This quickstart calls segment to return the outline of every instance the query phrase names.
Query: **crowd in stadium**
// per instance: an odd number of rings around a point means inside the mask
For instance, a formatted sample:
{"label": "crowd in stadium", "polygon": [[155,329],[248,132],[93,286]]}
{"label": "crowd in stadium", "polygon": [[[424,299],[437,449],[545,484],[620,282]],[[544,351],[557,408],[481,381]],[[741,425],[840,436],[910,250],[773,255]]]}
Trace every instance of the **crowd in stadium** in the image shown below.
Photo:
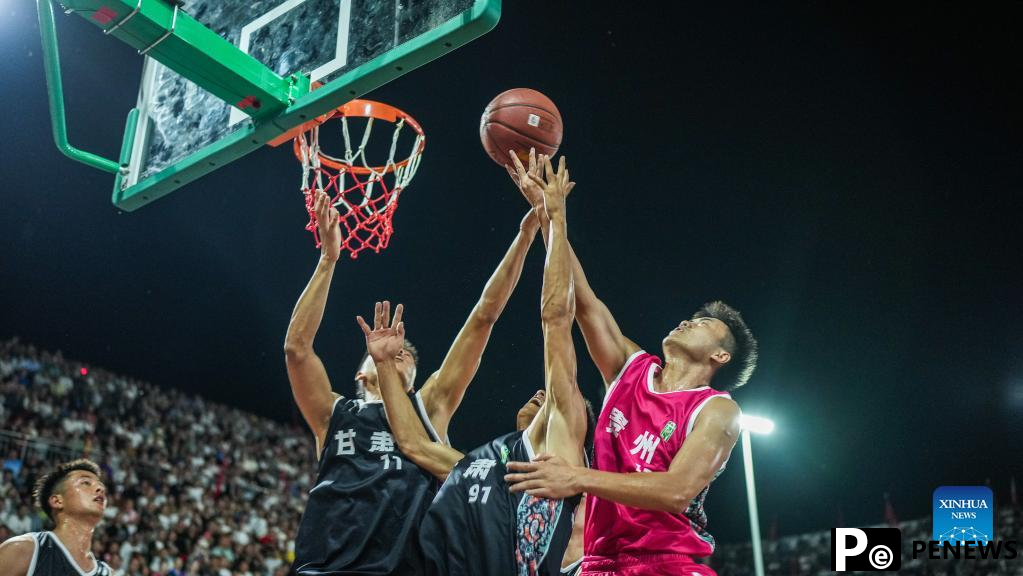
{"label": "crowd in stadium", "polygon": [[87,455],[102,466],[111,497],[105,519],[94,538],[94,555],[125,575],[226,575],[256,576],[286,574],[293,555],[294,537],[314,469],[313,443],[309,433],[186,394],[84,366],[12,340],[0,344],[0,421],[3,473],[0,489],[0,542],[18,533],[43,529],[43,517],[30,505],[33,480],[55,462]]}
{"label": "crowd in stadium", "polygon": [[[0,481],[0,542],[20,533],[45,529],[44,518],[30,503],[33,480],[55,462],[86,456],[101,464],[112,498],[94,541],[94,554],[124,576],[231,576],[275,576],[287,574],[294,551],[294,537],[314,470],[312,437],[303,429],[293,428],[222,405],[89,367],[11,340],[0,344],[0,455],[3,459]],[[777,576],[830,573],[829,531],[783,537],[765,542],[765,573]],[[904,544],[902,573],[917,575],[1023,575],[1023,562],[911,560],[911,541],[929,539],[929,518],[901,523]],[[720,545],[711,562],[721,576],[752,575],[752,548],[747,545]],[[997,523],[1000,539],[1022,541],[1023,516],[1019,509],[1001,508]]]}

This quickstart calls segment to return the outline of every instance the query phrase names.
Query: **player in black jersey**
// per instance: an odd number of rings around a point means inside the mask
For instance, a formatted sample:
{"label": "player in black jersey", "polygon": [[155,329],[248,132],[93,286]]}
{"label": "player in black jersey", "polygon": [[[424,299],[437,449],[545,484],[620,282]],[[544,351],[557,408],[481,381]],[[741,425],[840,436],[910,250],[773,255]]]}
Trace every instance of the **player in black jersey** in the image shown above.
{"label": "player in black jersey", "polygon": [[563,162],[556,174],[547,159],[543,159],[548,174],[544,189],[547,215],[552,222],[548,260],[545,267],[541,314],[545,338],[546,398],[527,429],[503,435],[463,455],[449,446],[431,441],[401,386],[398,370],[392,359],[405,337],[400,304],[391,323],[388,303],[377,303],[373,330],[361,318],[357,319],[366,336],[368,349],[377,362],[381,390],[398,446],[410,458],[445,481],[424,518],[420,536],[429,574],[459,576],[548,575],[559,574],[572,529],[572,514],[579,497],[561,501],[510,493],[504,481],[505,465],[509,460],[532,459],[536,452],[550,452],[583,466],[585,460],[583,448],[588,427],[586,404],[576,385],[576,363],[571,331],[574,315],[571,263],[567,250],[563,199],[572,186]]}
{"label": "player in black jersey", "polygon": [[55,525],[53,530],[15,536],[0,544],[0,576],[110,576],[111,570],[107,564],[96,559],[91,552],[93,531],[102,518],[107,504],[106,488],[101,479],[99,467],[90,460],[80,459],[58,465],[55,470],[41,477],[35,485],[34,496],[37,505]]}
{"label": "player in black jersey", "polygon": [[[317,476],[297,534],[294,569],[300,574],[406,575],[422,572],[417,529],[436,488],[435,480],[396,448],[380,402],[376,363],[367,354],[356,373],[361,399],[346,399],[334,392],[321,360],[311,345],[321,322],[333,272],[340,253],[338,214],[324,193],[316,199],[315,210],[321,242],[321,258],[294,311],[285,344],[288,375],[298,406],[315,437],[319,462]],[[448,423],[476,371],[493,326],[502,311],[519,278],[525,256],[539,226],[531,212],[523,220],[517,235],[439,368],[418,393],[413,393],[417,362],[415,349],[405,341],[392,359],[401,388],[415,408],[415,415],[433,441],[446,440]]]}

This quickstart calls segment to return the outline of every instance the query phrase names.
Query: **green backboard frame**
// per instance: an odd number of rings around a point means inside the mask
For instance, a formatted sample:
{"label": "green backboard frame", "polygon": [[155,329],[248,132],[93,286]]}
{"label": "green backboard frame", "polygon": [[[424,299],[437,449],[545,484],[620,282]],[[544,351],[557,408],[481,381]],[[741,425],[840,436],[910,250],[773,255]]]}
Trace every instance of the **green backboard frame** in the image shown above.
{"label": "green backboard frame", "polygon": [[[103,7],[115,6],[118,11],[105,18],[97,18],[97,0],[63,0],[63,4],[101,27],[106,32],[142,50],[148,47],[150,56],[228,103],[240,93],[252,94],[251,86],[257,83],[267,88],[261,97],[266,106],[244,110],[249,116],[235,131],[136,183],[128,185],[128,166],[134,147],[138,145],[136,123],[144,121],[136,108],[129,113],[114,183],[113,202],[119,208],[132,211],[150,203],[218,168],[254,151],[281,135],[470,42],[493,29],[500,19],[501,0],[475,0],[468,10],[334,79],[318,89],[309,91],[309,78],[281,77],[164,0],[106,0]],[[50,0],[38,0],[50,92],[55,137],[62,152],[77,160],[86,162],[85,153],[67,145],[64,124],[63,105]],[[226,60],[231,77],[226,82],[224,74],[208,74],[217,66],[223,67]],[[92,159],[86,163],[107,170],[114,162]],[[132,9],[136,14],[123,25],[112,31]],[[48,35],[52,37],[52,48],[47,50]]]}

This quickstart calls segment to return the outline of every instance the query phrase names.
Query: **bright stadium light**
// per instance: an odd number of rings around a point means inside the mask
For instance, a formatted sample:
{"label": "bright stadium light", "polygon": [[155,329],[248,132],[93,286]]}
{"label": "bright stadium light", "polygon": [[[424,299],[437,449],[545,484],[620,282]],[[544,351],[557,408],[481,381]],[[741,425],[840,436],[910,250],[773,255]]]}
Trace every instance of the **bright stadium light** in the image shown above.
{"label": "bright stadium light", "polygon": [[740,419],[741,428],[757,434],[770,434],[775,429],[775,424],[773,420],[767,418],[744,414],[743,414]]}
{"label": "bright stadium light", "polygon": [[748,500],[755,576],[764,576],[764,568],[762,546],[760,536],[759,520],[755,488],[751,447],[751,433],[764,434],[770,434],[775,428],[774,422],[767,418],[743,414],[740,420],[747,494]]}

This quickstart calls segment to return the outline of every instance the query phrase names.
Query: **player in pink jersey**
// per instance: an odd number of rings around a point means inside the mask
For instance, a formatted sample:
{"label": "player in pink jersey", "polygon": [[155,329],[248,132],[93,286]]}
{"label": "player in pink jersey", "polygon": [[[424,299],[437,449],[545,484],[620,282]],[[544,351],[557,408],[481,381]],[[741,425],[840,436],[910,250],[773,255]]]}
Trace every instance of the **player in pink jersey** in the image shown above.
{"label": "player in pink jersey", "polygon": [[[661,342],[665,363],[624,336],[607,307],[594,295],[573,253],[577,315],[589,352],[604,378],[607,391],[595,434],[593,469],[570,466],[562,460],[543,453],[530,463],[509,463],[508,482],[514,490],[549,498],[565,498],[580,493],[587,493],[583,572],[584,576],[713,575],[712,569],[693,560],[713,553],[714,541],[706,529],[707,519],[703,506],[710,482],[721,472],[738,437],[740,410],[727,391],[746,383],[756,364],[757,344],[738,311],[721,302],[710,302],[672,330]],[[537,196],[524,188],[527,199]]]}

